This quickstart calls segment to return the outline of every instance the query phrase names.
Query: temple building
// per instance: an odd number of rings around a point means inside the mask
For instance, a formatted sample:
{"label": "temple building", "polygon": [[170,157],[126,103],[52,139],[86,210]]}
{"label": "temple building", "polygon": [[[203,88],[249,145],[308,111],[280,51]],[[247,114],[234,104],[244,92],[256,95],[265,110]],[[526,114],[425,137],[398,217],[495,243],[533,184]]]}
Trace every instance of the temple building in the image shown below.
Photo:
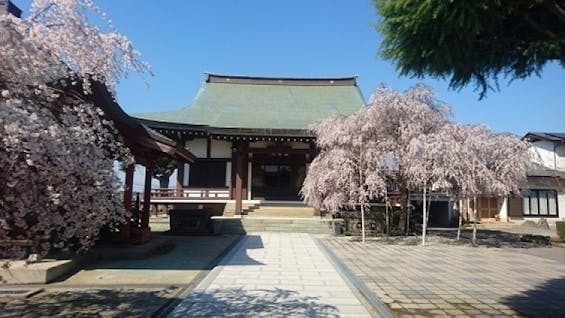
{"label": "temple building", "polygon": [[223,203],[226,207],[223,213],[227,215],[242,213],[244,206],[252,202],[301,202],[299,192],[306,174],[308,164],[316,154],[315,139],[310,129],[317,123],[330,116],[340,114],[346,115],[356,112],[366,104],[354,76],[334,78],[286,78],[238,76],[207,74],[205,80],[191,104],[178,110],[140,114],[135,115],[143,124],[163,135],[184,145],[196,158],[191,164],[179,162],[176,189],[154,189],[152,201],[198,205]]}

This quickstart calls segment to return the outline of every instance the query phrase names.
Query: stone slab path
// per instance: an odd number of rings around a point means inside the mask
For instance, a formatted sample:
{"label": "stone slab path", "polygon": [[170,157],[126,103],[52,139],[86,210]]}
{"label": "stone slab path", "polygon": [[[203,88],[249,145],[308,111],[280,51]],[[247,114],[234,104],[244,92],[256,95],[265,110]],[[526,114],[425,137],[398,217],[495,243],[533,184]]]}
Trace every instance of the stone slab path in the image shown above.
{"label": "stone slab path", "polygon": [[445,245],[432,243],[428,246],[387,244],[386,242],[370,240],[365,244],[347,237],[326,238],[324,242],[361,281],[399,317],[555,317],[565,317],[565,277],[564,248],[493,248]]}
{"label": "stone slab path", "polygon": [[168,317],[357,317],[371,317],[370,313],[361,303],[336,269],[316,244],[311,235],[296,233],[262,233],[246,236],[203,281],[182,300]]}

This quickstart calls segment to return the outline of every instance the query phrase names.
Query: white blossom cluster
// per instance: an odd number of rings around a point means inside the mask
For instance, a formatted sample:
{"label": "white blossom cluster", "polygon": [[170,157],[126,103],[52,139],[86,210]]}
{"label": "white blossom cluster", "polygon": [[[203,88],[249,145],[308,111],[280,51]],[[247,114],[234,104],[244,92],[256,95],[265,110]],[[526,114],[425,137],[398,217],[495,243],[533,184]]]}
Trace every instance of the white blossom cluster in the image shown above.
{"label": "white blossom cluster", "polygon": [[[19,257],[23,251],[19,242],[31,242],[31,252],[43,255],[54,247],[63,248],[72,245],[78,248],[88,248],[93,244],[103,226],[114,227],[123,221],[126,215],[118,185],[118,180],[113,171],[113,160],[132,161],[131,153],[122,143],[112,122],[105,118],[104,112],[85,98],[91,91],[89,86],[92,80],[102,82],[111,89],[116,81],[126,76],[128,71],[150,72],[148,66],[139,60],[139,54],[125,37],[114,31],[107,33],[90,24],[87,17],[93,12],[105,16],[90,0],[35,0],[29,17],[23,20],[7,15],[0,15],[0,116],[0,244],[0,257]],[[82,83],[82,90],[68,90],[69,86]]]}
{"label": "white blossom cluster", "polygon": [[301,192],[309,204],[335,213],[343,208],[353,208],[360,205],[366,207],[369,201],[387,195],[387,182],[393,181],[404,200],[403,206],[407,207],[408,193],[420,193],[425,188],[440,186],[456,198],[468,198],[481,195],[494,196],[507,196],[519,193],[526,181],[526,172],[532,161],[527,143],[509,134],[495,134],[484,126],[462,125],[450,121],[450,107],[438,101],[430,87],[418,86],[402,94],[384,87],[379,88],[372,97],[369,104],[355,114],[330,118],[320,123],[314,128],[320,153],[311,164]]}

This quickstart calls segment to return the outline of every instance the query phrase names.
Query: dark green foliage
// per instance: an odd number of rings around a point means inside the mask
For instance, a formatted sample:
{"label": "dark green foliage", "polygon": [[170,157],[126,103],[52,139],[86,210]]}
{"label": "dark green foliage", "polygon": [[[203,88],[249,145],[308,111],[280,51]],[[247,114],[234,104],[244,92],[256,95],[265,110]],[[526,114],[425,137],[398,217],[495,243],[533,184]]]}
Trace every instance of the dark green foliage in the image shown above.
{"label": "dark green foliage", "polygon": [[[384,207],[373,207],[365,214],[366,236],[384,236],[386,233],[386,219]],[[347,235],[361,235],[361,218],[360,211],[342,211],[337,216],[344,219],[344,233]],[[391,236],[405,235],[406,232],[405,227],[405,212],[400,209],[391,209],[389,213],[390,213],[389,227]],[[418,232],[418,221],[413,218],[410,225],[410,233],[414,232]],[[421,233],[421,223],[419,230]]]}
{"label": "dark green foliage", "polygon": [[553,60],[565,67],[565,0],[475,0],[471,1],[451,0],[374,0],[375,5],[382,18],[378,27],[383,36],[380,51],[381,57],[394,62],[402,75],[421,77],[427,75],[437,78],[450,78],[450,88],[459,89],[471,83],[480,91],[480,98],[483,98],[489,89],[498,89],[498,77],[502,75],[512,79],[522,79],[534,74],[538,75],[546,63]]}
{"label": "dark green foliage", "polygon": [[556,231],[559,237],[562,242],[565,242],[565,221],[556,221]]}
{"label": "dark green foliage", "polygon": [[523,242],[529,242],[537,244],[542,246],[551,245],[551,240],[549,236],[538,235],[526,234],[525,234],[520,237],[520,241]]}
{"label": "dark green foliage", "polygon": [[168,188],[169,178],[174,171],[177,167],[177,161],[169,157],[161,157],[155,161],[153,167],[153,177],[159,180],[160,184],[160,188]]}

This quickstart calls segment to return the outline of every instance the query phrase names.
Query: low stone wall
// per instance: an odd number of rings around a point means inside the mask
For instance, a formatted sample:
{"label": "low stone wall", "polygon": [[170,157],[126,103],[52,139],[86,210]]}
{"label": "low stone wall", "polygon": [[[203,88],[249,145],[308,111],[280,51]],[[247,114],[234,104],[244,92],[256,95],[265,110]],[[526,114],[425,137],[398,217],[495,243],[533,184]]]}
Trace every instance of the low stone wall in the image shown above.
{"label": "low stone wall", "polygon": [[[10,266],[0,268],[0,285],[5,284],[9,285],[14,284],[45,284],[53,281],[59,277],[72,271],[76,268],[80,266],[82,259],[77,259],[71,260],[43,260],[37,263],[27,264],[24,260],[8,261]],[[6,263],[6,260],[0,260],[0,264]]]}

